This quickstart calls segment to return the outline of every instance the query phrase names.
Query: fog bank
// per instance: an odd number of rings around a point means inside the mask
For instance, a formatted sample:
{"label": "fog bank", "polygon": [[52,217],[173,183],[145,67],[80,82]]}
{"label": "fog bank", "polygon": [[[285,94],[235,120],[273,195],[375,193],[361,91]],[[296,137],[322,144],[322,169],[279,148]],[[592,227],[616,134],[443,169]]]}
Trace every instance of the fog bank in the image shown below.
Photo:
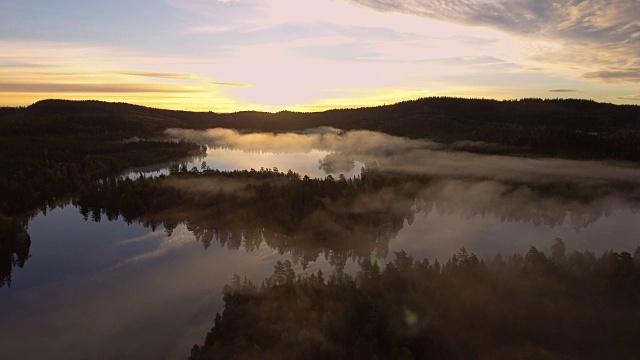
{"label": "fog bank", "polygon": [[[327,160],[339,160],[337,168],[341,170],[349,170],[353,161],[370,164],[374,163],[382,169],[399,172],[450,177],[469,177],[513,182],[532,183],[566,182],[593,185],[604,185],[608,183],[623,183],[640,184],[640,167],[630,163],[598,161],[585,161],[550,158],[536,158],[478,154],[454,150],[460,147],[457,142],[449,147],[427,140],[418,140],[399,137],[371,131],[342,131],[338,129],[325,127],[306,130],[298,133],[243,133],[230,129],[217,128],[204,131],[179,129],[168,129],[167,134],[176,138],[183,138],[213,147],[222,147],[247,151],[281,153],[307,153],[314,150],[319,150],[334,153],[333,158],[323,159],[319,164],[328,174],[335,170]],[[490,148],[492,144],[482,144]]]}

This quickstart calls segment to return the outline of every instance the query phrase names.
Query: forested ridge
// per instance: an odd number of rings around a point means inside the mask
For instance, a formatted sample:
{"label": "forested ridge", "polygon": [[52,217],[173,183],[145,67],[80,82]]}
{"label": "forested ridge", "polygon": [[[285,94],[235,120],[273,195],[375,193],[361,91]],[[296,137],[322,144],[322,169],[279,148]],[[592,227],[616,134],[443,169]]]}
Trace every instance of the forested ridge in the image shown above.
{"label": "forested ridge", "polygon": [[170,142],[156,137],[158,132],[149,131],[143,120],[113,111],[96,111],[95,102],[44,101],[25,108],[0,108],[0,191],[5,195],[0,200],[0,212],[11,215],[40,206],[46,201],[78,189],[82,185],[107,176],[114,175],[128,168],[164,162],[204,153],[204,148],[188,142]]}
{"label": "forested ridge", "polygon": [[[447,144],[466,140],[471,142],[460,146],[464,150],[479,152],[505,153],[585,159],[612,159],[640,161],[640,107],[632,105],[616,105],[576,99],[527,99],[508,101],[433,97],[368,108],[340,109],[311,113],[301,113],[285,111],[274,113],[248,111],[233,113],[194,112],[154,109],[130,104],[83,101],[45,100],[24,108],[6,108],[0,112],[0,129],[4,133],[18,133],[34,127],[43,128],[59,123],[87,128],[116,124],[118,129],[150,135],[161,135],[166,128],[181,128],[204,129],[216,127],[235,128],[241,130],[282,132],[300,130],[322,126],[330,126],[345,130],[363,129],[384,132],[388,134],[413,138],[427,138]],[[480,146],[472,142],[487,142],[503,146],[497,147]]]}
{"label": "forested ridge", "polygon": [[[0,108],[0,190],[10,195],[0,201],[0,212],[15,213],[38,205],[48,197],[43,194],[60,194],[76,188],[83,178],[97,179],[129,167],[164,161],[199,152],[198,148],[172,143],[139,140],[161,137],[167,128],[185,128],[202,129],[224,127],[253,131],[290,131],[322,126],[331,126],[345,130],[368,129],[411,138],[428,138],[449,144],[455,143],[455,149],[476,152],[592,159],[640,160],[640,107],[605,104],[584,100],[555,100],[525,99],[516,101],[446,98],[426,98],[389,105],[367,108],[332,110],[315,113],[281,112],[277,113],[243,112],[227,114],[163,110],[121,103],[89,101],[44,100],[23,108]],[[488,146],[484,143],[492,143],[499,146]]]}

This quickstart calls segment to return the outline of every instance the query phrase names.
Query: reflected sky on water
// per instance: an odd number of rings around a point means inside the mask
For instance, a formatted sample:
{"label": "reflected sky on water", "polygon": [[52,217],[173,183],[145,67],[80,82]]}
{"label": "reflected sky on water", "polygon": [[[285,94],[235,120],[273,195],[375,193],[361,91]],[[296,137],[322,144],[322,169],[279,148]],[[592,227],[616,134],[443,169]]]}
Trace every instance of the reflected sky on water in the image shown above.
{"label": "reflected sky on water", "polygon": [[435,211],[417,214],[412,226],[406,224],[395,239],[390,242],[390,253],[404,249],[416,259],[428,258],[433,259],[437,258],[445,261],[462,247],[484,259],[493,257],[498,253],[509,255],[517,252],[525,254],[531,245],[549,255],[556,238],[563,239],[569,251],[575,250],[582,251],[588,250],[600,254],[610,249],[619,252],[626,251],[632,254],[640,243],[640,213],[627,209],[620,209],[597,219],[583,228],[578,227],[569,220],[570,214],[558,225],[539,224],[523,221],[505,221],[494,215],[482,216],[483,215],[465,216],[458,214],[439,214]]}
{"label": "reflected sky on water", "polygon": [[[75,359],[102,358],[185,359],[194,343],[200,343],[212,325],[215,313],[222,310],[221,290],[236,273],[258,283],[271,274],[275,261],[293,259],[290,253],[280,254],[263,242],[256,250],[230,249],[214,241],[207,250],[184,225],[178,225],[169,237],[161,225],[155,232],[137,223],[127,224],[123,220],[95,222],[85,221],[78,209],[71,205],[39,215],[28,224],[31,238],[30,257],[23,268],[14,268],[11,287],[0,288],[0,359]],[[470,182],[453,181],[431,192],[424,190],[434,203],[417,212],[411,220],[400,221],[401,228],[388,244],[388,257],[378,260],[383,263],[393,258],[393,252],[404,249],[416,259],[429,258],[445,261],[462,247],[482,258],[526,252],[531,245],[547,253],[556,238],[564,239],[568,250],[591,250],[598,254],[608,250],[633,252],[640,243],[640,214],[632,200],[613,195],[589,202],[565,201],[553,197],[542,199],[524,186],[513,192],[496,181],[474,180]],[[324,149],[294,147],[289,151],[280,146],[277,151],[259,151],[226,147],[210,147],[206,157],[189,161],[187,166],[200,168],[203,160],[211,169],[232,170],[275,168],[284,172],[290,170],[314,178],[358,176],[364,162],[374,159],[396,171],[465,175],[472,172],[499,177],[503,182],[530,178],[542,184],[548,173],[583,181],[574,175],[581,172],[593,185],[616,177],[634,179],[639,169],[608,164],[557,160],[519,159],[458,153],[431,152],[420,143],[376,136],[379,144],[385,144],[381,155],[358,134],[340,138],[335,131],[325,137],[315,134],[311,145],[324,144]],[[333,268],[329,260],[321,256],[304,270],[299,263],[294,268],[298,274],[308,274],[322,268],[328,278]],[[245,135],[224,132],[226,142],[242,143]],[[383,160],[388,151],[408,151],[403,158],[394,157],[385,164]],[[358,270],[355,259],[346,259],[345,271],[352,274]],[[148,174],[169,173],[167,164],[164,169],[138,169]],[[352,158],[346,150],[359,148],[367,151]],[[389,208],[388,197],[379,196],[381,208]],[[325,145],[330,139],[336,148],[328,149]],[[366,205],[371,206],[372,199],[365,199]],[[273,134],[263,140],[272,142]]]}
{"label": "reflected sky on water", "polygon": [[[228,148],[216,147],[218,148],[209,148],[205,157],[194,159],[184,159],[188,169],[195,167],[200,170],[203,161],[212,169],[227,170],[244,170],[266,168],[271,169],[276,168],[280,171],[286,172],[290,170],[304,176],[312,178],[324,178],[328,175],[332,175],[336,179],[341,173],[347,178],[358,176],[364,163],[354,160],[352,168],[339,167],[335,168],[321,167],[320,162],[332,153],[328,151],[314,149],[306,152],[298,152],[282,153],[250,151]],[[169,175],[168,164],[160,168],[156,167],[141,168],[130,172],[129,176],[135,176],[140,173],[155,176],[162,174]]]}
{"label": "reflected sky on water", "polygon": [[[272,273],[274,262],[291,258],[290,254],[279,254],[264,243],[255,251],[231,250],[214,243],[206,250],[183,225],[179,225],[169,237],[161,227],[154,232],[138,224],[127,225],[123,220],[98,222],[85,221],[74,206],[68,206],[39,216],[30,223],[29,232],[32,237],[31,257],[25,267],[14,271],[12,288],[0,288],[0,358],[35,358],[43,354],[52,359],[95,358],[184,358],[193,343],[202,342],[216,312],[222,309],[221,289],[236,273],[258,282]],[[391,259],[394,251],[405,250],[416,259],[427,258],[445,260],[462,246],[484,258],[500,253],[525,252],[531,244],[548,253],[555,237],[564,239],[569,250],[590,250],[600,253],[609,249],[632,252],[635,248],[640,230],[640,214],[627,210],[616,210],[579,228],[567,218],[564,222],[551,226],[530,221],[505,221],[493,214],[468,216],[452,213],[440,213],[433,209],[416,215],[411,226],[407,222],[389,245],[389,257],[378,260],[383,263]],[[332,266],[322,256],[304,271],[299,264],[294,267],[299,274],[314,272],[321,267],[328,276]],[[357,269],[357,264],[349,258],[345,270],[353,274]]]}
{"label": "reflected sky on water", "polygon": [[[237,273],[259,283],[272,272],[275,261],[291,258],[289,254],[281,255],[265,245],[251,252],[222,249],[217,243],[205,250],[183,226],[177,227],[169,238],[161,228],[153,232],[137,224],[128,225],[122,221],[96,223],[85,220],[72,205],[39,216],[30,223],[29,232],[32,238],[31,257],[25,267],[14,271],[12,286],[0,289],[0,359],[35,358],[44,354],[50,359],[97,358],[113,359],[132,358],[162,359],[168,353],[168,358],[183,359],[192,345],[201,341],[212,324],[214,314],[222,308],[221,289]],[[322,268],[330,272],[329,264],[321,259],[307,268],[307,273]],[[297,273],[305,273],[298,265]]]}

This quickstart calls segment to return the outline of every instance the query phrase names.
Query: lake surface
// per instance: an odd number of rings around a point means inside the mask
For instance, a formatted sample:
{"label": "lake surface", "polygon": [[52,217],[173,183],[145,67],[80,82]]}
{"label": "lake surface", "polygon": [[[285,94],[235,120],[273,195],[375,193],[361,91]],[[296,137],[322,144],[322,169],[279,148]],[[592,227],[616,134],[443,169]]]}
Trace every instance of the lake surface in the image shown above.
{"label": "lake surface", "polygon": [[[96,223],[84,220],[75,207],[69,206],[38,217],[30,224],[29,231],[32,238],[31,257],[25,267],[14,272],[12,286],[0,290],[0,359],[31,359],[46,354],[46,359],[83,358],[119,359],[130,358],[167,358],[184,359],[193,343],[201,341],[210,327],[216,312],[222,308],[221,289],[236,273],[258,281],[271,273],[275,262],[289,257],[264,246],[250,253],[220,248],[216,244],[205,250],[183,226],[177,227],[169,238],[161,228],[154,232],[137,224],[128,225],[122,221]],[[321,261],[308,269],[328,265]]]}
{"label": "lake surface", "polygon": [[[358,176],[364,163],[354,160],[352,165],[345,165],[329,172],[322,167],[320,162],[332,152],[314,149],[304,152],[278,153],[269,152],[247,151],[239,149],[223,148],[209,148],[205,157],[185,159],[184,164],[189,169],[196,168],[200,170],[203,162],[210,168],[228,171],[233,170],[238,170],[267,168],[271,169],[276,168],[280,171],[286,171],[290,169],[302,175],[306,175],[312,178],[324,178],[329,175],[336,177],[342,174],[347,178]],[[134,178],[140,174],[155,176],[169,174],[169,170],[168,166],[142,168],[127,172],[127,176]]]}
{"label": "lake surface", "polygon": [[[146,358],[151,359],[185,359],[194,343],[202,343],[216,313],[222,310],[221,290],[236,273],[258,283],[271,274],[275,261],[293,259],[298,275],[322,270],[327,274],[331,273],[336,258],[321,256],[303,269],[295,254],[277,252],[264,242],[255,250],[236,249],[214,242],[206,249],[182,223],[170,235],[161,227],[154,231],[136,223],[128,224],[122,220],[94,222],[84,218],[76,207],[69,205],[39,215],[30,222],[31,255],[24,267],[14,269],[11,287],[0,288],[0,359],[84,359],[89,358],[112,359]],[[612,194],[581,202],[550,197],[542,199],[525,190],[513,192],[504,191],[500,182],[520,176],[537,183],[570,167],[585,176],[577,182],[608,181],[607,177],[632,177],[638,169],[627,166],[581,162],[564,162],[477,156],[468,154],[449,154],[445,165],[442,154],[433,152],[429,145],[377,136],[370,141],[343,139],[332,130],[329,145],[316,134],[296,134],[293,138],[297,141],[275,146],[267,141],[290,140],[267,135],[257,140],[267,145],[264,151],[246,147],[250,142],[239,134],[233,140],[215,138],[206,157],[187,164],[199,168],[204,160],[209,167],[225,170],[276,167],[282,171],[292,170],[308,177],[357,176],[363,164],[373,162],[410,172],[420,168],[433,173],[436,168],[447,174],[463,171],[483,173],[482,177],[472,182],[453,180],[433,195],[438,201],[416,213],[412,221],[407,220],[389,242],[387,256],[377,260],[383,263],[391,259],[394,251],[405,250],[415,258],[446,259],[463,247],[483,258],[526,251],[532,245],[548,254],[555,238],[563,239],[569,250],[591,250],[598,254],[608,250],[633,252],[640,243],[640,215],[637,204],[624,195]],[[355,258],[342,258],[346,272],[355,273],[358,267]],[[489,180],[485,173],[492,171],[490,166],[506,169]],[[483,161],[489,165],[468,170],[469,162]],[[598,165],[608,170],[599,178]],[[419,163],[426,156],[433,162]],[[528,162],[533,162],[530,168],[522,167]],[[398,147],[407,158],[398,155]]]}

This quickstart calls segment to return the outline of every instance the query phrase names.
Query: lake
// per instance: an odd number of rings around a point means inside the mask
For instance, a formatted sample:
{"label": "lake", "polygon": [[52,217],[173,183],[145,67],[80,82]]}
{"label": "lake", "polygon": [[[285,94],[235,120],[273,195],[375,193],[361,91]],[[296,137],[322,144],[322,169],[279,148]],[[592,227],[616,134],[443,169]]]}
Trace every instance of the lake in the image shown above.
{"label": "lake", "polygon": [[[263,241],[255,250],[213,242],[207,249],[184,224],[178,225],[169,235],[161,226],[154,231],[136,222],[128,224],[123,220],[95,222],[84,218],[77,207],[70,204],[38,215],[28,225],[31,238],[30,256],[24,267],[13,269],[11,287],[0,288],[0,358],[103,359],[146,358],[151,359],[186,359],[193,343],[201,343],[212,325],[215,313],[222,310],[222,288],[236,274],[258,283],[271,274],[275,261],[291,259],[298,274],[308,274],[321,269],[329,275],[337,264],[351,274],[358,270],[357,259],[351,254],[328,254],[308,263],[303,269],[297,252],[280,252]],[[390,232],[385,256],[378,259],[382,264],[393,257],[393,252],[403,249],[415,258],[446,259],[463,247],[483,258],[526,251],[532,245],[548,254],[556,238],[562,238],[569,250],[589,250],[598,254],[608,250],[633,252],[640,243],[640,214],[636,200],[637,191],[593,193],[593,189],[608,189],[611,182],[625,181],[633,185],[640,173],[633,165],[549,159],[526,159],[443,151],[439,145],[425,141],[409,140],[371,132],[341,132],[336,129],[321,129],[295,134],[244,134],[227,130],[214,129],[208,132],[181,132],[180,135],[210,145],[207,157],[186,163],[187,168],[206,166],[220,170],[275,168],[285,172],[289,169],[312,178],[359,176],[362,166],[376,166],[398,172],[436,174],[444,179],[435,186],[422,189],[422,194],[434,201],[415,205],[415,216]],[[541,195],[530,189],[561,179],[576,184],[588,194],[577,199]],[[365,206],[375,206],[376,200],[386,207],[393,199],[382,196],[368,199]],[[146,169],[145,175],[157,175],[170,172],[166,169]]]}

